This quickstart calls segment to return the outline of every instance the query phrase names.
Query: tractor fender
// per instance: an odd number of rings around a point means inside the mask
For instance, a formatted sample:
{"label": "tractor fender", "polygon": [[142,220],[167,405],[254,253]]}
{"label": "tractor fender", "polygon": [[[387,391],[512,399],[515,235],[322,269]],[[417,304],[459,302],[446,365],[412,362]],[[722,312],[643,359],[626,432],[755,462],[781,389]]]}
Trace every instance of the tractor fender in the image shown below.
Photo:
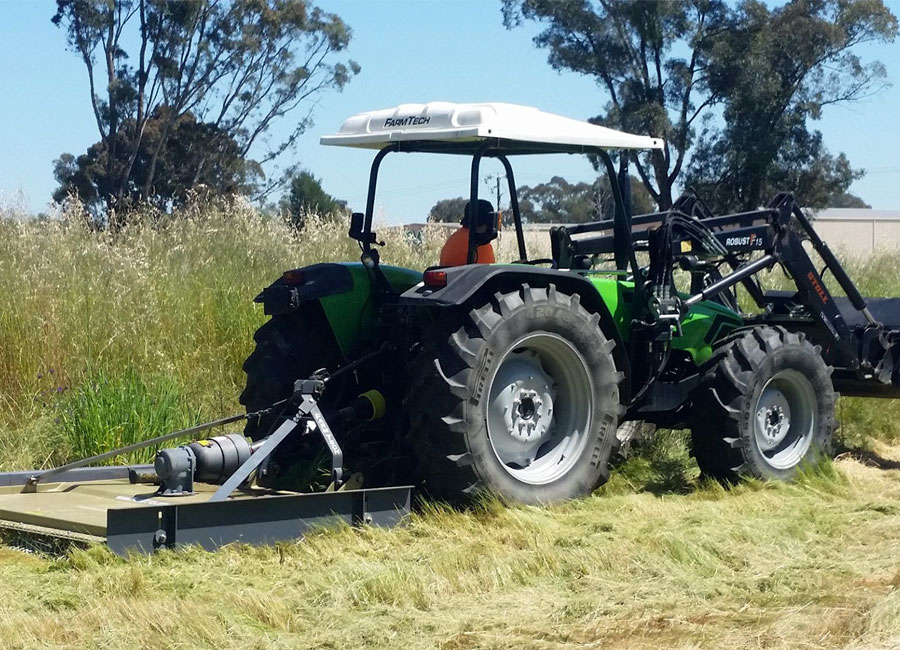
{"label": "tractor fender", "polygon": [[[377,317],[377,309],[372,299],[373,283],[371,272],[360,263],[320,263],[287,272],[257,296],[254,302],[263,303],[266,315],[290,314],[308,308],[311,302],[316,301],[320,304],[342,353],[346,358],[353,348],[371,333]],[[381,265],[381,270],[394,291],[403,292],[421,280],[421,272],[394,266]]]}
{"label": "tractor fender", "polygon": [[581,304],[590,311],[599,314],[601,330],[606,337],[616,343],[613,354],[618,368],[625,373],[625,380],[620,388],[625,399],[629,398],[630,363],[628,354],[621,335],[606,304],[593,284],[584,276],[574,272],[518,264],[512,265],[475,265],[441,268],[446,274],[446,285],[442,288],[428,287],[420,283],[404,292],[400,298],[400,306],[419,308],[458,308],[482,300],[486,300],[497,291],[526,284],[533,287],[546,287],[553,283],[559,291],[580,296]]}
{"label": "tractor fender", "polygon": [[[263,304],[265,314],[274,315],[297,311],[303,303],[329,296],[353,291],[354,285],[353,276],[347,265],[332,263],[321,263],[288,271],[254,298],[254,302]],[[287,280],[292,275],[296,277],[294,281]]]}

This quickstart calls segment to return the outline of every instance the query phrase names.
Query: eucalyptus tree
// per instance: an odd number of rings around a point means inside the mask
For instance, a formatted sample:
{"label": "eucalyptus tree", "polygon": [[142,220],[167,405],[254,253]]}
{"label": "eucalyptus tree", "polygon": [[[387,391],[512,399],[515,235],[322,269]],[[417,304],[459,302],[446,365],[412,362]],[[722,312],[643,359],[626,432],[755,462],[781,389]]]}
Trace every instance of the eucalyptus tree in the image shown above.
{"label": "eucalyptus tree", "polygon": [[[315,97],[322,92],[343,87],[360,69],[353,60],[336,60],[350,42],[351,30],[337,15],[324,11],[304,0],[58,0],[53,22],[66,30],[68,45],[85,63],[89,98],[100,139],[108,153],[104,161],[107,184],[102,198],[110,209],[120,210],[126,206],[135,163],[142,150],[141,144],[151,119],[160,132],[150,153],[139,194],[145,200],[152,196],[160,162],[167,154],[169,134],[186,114],[210,128],[210,137],[234,140],[239,157],[252,157],[260,164],[270,163],[292,148],[310,124]],[[287,116],[294,124],[283,134],[275,135],[272,126]],[[279,176],[258,189],[264,193],[284,179]]]}

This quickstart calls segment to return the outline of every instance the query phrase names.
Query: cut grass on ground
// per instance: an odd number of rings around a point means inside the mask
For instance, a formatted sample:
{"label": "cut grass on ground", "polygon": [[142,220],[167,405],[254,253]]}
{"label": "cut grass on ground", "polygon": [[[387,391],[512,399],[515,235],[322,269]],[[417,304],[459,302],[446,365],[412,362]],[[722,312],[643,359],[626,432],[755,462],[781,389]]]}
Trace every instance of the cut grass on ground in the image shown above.
{"label": "cut grass on ground", "polygon": [[506,508],[492,502],[471,513],[426,506],[406,528],[323,531],[298,542],[270,548],[229,547],[215,554],[192,550],[121,560],[102,548],[74,552],[57,560],[0,550],[0,637],[9,648],[303,648],[493,648],[891,648],[900,641],[900,471],[877,469],[846,458],[793,484],[746,484],[728,491],[712,483],[683,494],[639,492],[607,494],[550,508]]}

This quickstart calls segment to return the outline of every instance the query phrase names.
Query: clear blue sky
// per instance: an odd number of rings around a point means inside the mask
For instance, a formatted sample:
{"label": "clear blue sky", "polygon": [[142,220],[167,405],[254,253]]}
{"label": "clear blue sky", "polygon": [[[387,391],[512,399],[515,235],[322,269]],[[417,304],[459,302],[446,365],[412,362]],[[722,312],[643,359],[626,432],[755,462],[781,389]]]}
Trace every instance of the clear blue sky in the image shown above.
{"label": "clear blue sky", "polygon": [[[362,210],[372,152],[318,146],[319,135],[336,132],[344,119],[357,112],[411,102],[444,101],[502,101],[532,105],[548,111],[585,119],[598,113],[606,100],[591,79],[571,73],[557,73],[548,66],[545,52],[534,49],[531,42],[536,26],[504,30],[498,2],[490,0],[424,0],[414,1],[320,0],[318,6],[337,13],[352,27],[354,36],[348,54],[362,66],[362,72],[341,92],[319,96],[314,125],[301,142],[294,158],[320,178],[326,191]],[[49,22],[56,4],[50,0],[0,0],[0,205],[20,202],[33,211],[44,210],[54,187],[51,162],[63,152],[81,153],[99,138],[89,103],[84,67],[77,56],[65,49],[64,33]],[[869,174],[850,189],[878,209],[900,209],[900,43],[863,49],[860,54],[885,62],[893,87],[872,98],[850,105],[827,108],[823,119],[811,126],[822,131],[830,152],[845,152],[854,166],[867,169]],[[435,156],[395,155],[385,160],[376,211],[392,222],[422,221],[437,200],[467,193],[468,166],[465,160]],[[584,157],[556,156],[537,158],[515,164],[518,184],[535,184],[558,174],[572,181],[592,179],[594,173]],[[886,0],[895,13],[900,13],[899,0]]]}

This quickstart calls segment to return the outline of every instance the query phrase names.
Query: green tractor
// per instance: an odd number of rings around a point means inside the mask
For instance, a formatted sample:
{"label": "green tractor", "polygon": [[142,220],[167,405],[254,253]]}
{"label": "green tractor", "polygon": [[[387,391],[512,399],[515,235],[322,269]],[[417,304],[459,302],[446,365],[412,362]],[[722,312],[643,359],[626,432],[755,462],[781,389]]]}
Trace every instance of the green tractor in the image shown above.
{"label": "green tractor", "polygon": [[[516,105],[431,103],[358,114],[346,121],[338,134],[322,138],[322,144],[375,149],[365,213],[352,214],[349,236],[361,245],[360,263],[320,264],[288,271],[257,297],[271,317],[255,334],[256,348],[246,362],[247,384],[240,398],[248,412],[257,412],[296,393],[299,380],[319,380],[318,403],[340,449],[330,444],[335,471],[361,473],[369,487],[411,479],[435,497],[458,502],[485,491],[515,502],[544,503],[586,495],[606,480],[619,425],[630,420],[692,430],[693,452],[703,473],[727,482],[743,476],[787,480],[804,464],[814,464],[831,451],[836,387],[848,394],[895,396],[900,383],[894,364],[900,307],[894,299],[864,300],[789,194],[779,194],[766,209],[732,215],[714,216],[694,197],[681,197],[669,211],[631,216],[626,152],[617,171],[606,150],[661,149],[662,140],[620,132]],[[379,169],[384,157],[393,152],[417,152],[471,157],[470,206],[479,205],[479,169],[484,158],[495,158],[505,169],[519,259],[509,264],[474,264],[478,249],[497,237],[498,215],[469,230],[468,265],[413,270],[383,265],[372,223]],[[532,259],[528,255],[511,160],[519,155],[584,154],[596,156],[610,175],[616,211],[613,219],[550,229],[551,259]],[[279,484],[322,452],[316,438],[299,434],[286,439],[259,470],[258,481]],[[255,441],[267,439],[292,411],[272,409],[248,419],[244,434]],[[795,292],[764,292],[755,275],[780,263],[797,284]],[[801,241],[808,238],[847,297],[832,297]],[[759,309],[753,314],[741,312],[736,287],[741,285]]]}
{"label": "green tractor", "polygon": [[[765,209],[729,215],[712,215],[699,199],[682,196],[668,211],[631,216],[625,152],[617,172],[606,149],[659,149],[661,140],[624,133],[514,105],[437,103],[359,114],[323,143],[376,149],[365,212],[352,215],[349,235],[361,246],[360,263],[320,264],[288,271],[257,297],[271,318],[255,333],[256,349],[244,364],[248,381],[240,398],[247,411],[46,470],[0,473],[0,531],[56,543],[104,543],[121,554],[198,544],[210,550],[232,542],[270,544],[331,524],[394,526],[409,514],[412,482],[434,497],[459,503],[484,492],[515,502],[545,503],[586,495],[608,478],[608,464],[623,424],[638,422],[692,430],[692,452],[704,474],[726,482],[741,478],[786,479],[830,454],[836,394],[900,397],[900,298],[864,298],[789,194],[778,194]],[[479,169],[485,157],[500,161],[508,181],[518,260],[505,264],[474,264],[497,234],[498,214],[469,213],[468,239],[457,250],[464,264],[413,270],[383,265],[372,223],[379,164],[391,152],[420,152],[471,157],[470,205],[478,206]],[[613,180],[614,218],[549,230],[550,258],[529,258],[510,158],[555,153],[595,155]],[[157,446],[153,465],[91,467],[125,453]],[[765,291],[757,275],[780,264],[795,286],[790,291]],[[246,419],[245,436],[233,433],[164,448],[158,446]],[[307,491],[330,455],[331,478],[325,491]],[[738,286],[757,308],[740,309]],[[822,278],[827,271],[842,295],[834,296]]]}

